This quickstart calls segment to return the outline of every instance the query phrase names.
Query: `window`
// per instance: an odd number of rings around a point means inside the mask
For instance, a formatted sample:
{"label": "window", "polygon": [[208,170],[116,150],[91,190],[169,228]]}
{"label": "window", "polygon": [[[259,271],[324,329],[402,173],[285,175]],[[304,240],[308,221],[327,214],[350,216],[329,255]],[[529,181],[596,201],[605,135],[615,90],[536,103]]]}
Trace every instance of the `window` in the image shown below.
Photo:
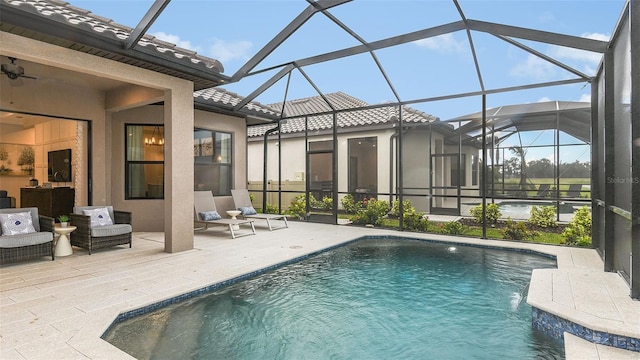
{"label": "window", "polygon": [[138,125],[126,124],[125,129],[126,164],[125,167],[125,199],[164,199],[164,127],[161,125]]}
{"label": "window", "polygon": [[200,129],[194,129],[194,190],[211,190],[215,196],[226,195],[231,195],[232,179],[232,134],[217,131]]}

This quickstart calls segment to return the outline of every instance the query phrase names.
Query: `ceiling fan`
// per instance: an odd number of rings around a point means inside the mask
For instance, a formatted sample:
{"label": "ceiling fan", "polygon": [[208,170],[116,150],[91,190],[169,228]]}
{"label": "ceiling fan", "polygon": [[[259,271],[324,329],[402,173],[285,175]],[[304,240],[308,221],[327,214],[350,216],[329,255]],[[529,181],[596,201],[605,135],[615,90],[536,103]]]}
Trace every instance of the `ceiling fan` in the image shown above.
{"label": "ceiling fan", "polygon": [[16,58],[12,57],[8,57],[11,63],[3,63],[1,66],[1,71],[6,74],[9,79],[15,80],[21,77],[26,78],[33,79],[37,79],[36,77],[30,76],[24,74],[24,69],[22,66],[15,64]]}

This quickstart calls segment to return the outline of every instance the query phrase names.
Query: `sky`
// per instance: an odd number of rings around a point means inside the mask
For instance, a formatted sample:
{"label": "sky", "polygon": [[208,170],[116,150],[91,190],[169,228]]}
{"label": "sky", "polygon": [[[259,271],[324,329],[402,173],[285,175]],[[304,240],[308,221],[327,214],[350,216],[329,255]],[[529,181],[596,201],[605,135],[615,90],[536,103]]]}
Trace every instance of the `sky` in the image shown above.
{"label": "sky", "polygon": [[[255,99],[259,103],[268,104],[318,95],[317,88],[324,93],[341,91],[371,104],[397,101],[394,91],[401,101],[430,98],[479,91],[482,85],[488,90],[552,81],[574,79],[575,75],[487,33],[471,31],[471,43],[465,31],[460,31],[376,51],[374,55],[367,53],[326,63],[303,67],[301,71],[295,70]],[[146,33],[223,62],[225,75],[231,76],[308,6],[306,0],[172,0]],[[625,0],[534,0],[458,0],[465,18],[601,40],[609,40],[622,11]],[[452,0],[355,0],[328,11],[339,22],[351,28],[362,39],[370,42],[461,20],[460,15]],[[358,38],[351,36],[324,14],[316,14],[253,70],[259,70],[361,44]],[[591,88],[587,82],[575,84],[487,95],[487,107],[555,100],[566,101],[589,101]],[[128,26],[135,27],[151,5],[153,0],[70,0],[71,4]],[[595,75],[601,59],[600,54],[518,39],[521,43],[590,76]],[[481,97],[475,96],[450,100],[419,103],[410,106],[445,120],[481,110]],[[223,86],[227,90],[246,97],[280,69],[276,69],[245,77],[238,83]],[[547,135],[535,134],[523,141],[532,144],[542,141]],[[471,51],[472,44],[478,56],[479,78]],[[532,151],[531,159],[549,156]],[[384,79],[381,68],[390,80],[391,85]]]}

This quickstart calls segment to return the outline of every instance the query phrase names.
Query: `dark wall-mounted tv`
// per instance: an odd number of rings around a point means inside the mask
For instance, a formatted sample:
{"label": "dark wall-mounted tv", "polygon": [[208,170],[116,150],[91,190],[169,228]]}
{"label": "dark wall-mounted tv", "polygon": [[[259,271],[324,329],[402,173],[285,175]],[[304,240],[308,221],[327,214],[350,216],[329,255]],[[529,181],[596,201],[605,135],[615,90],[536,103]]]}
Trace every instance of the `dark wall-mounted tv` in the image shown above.
{"label": "dark wall-mounted tv", "polygon": [[71,149],[63,149],[65,150],[48,151],[48,182],[70,182],[72,178],[71,173],[72,168],[71,157],[72,153]]}

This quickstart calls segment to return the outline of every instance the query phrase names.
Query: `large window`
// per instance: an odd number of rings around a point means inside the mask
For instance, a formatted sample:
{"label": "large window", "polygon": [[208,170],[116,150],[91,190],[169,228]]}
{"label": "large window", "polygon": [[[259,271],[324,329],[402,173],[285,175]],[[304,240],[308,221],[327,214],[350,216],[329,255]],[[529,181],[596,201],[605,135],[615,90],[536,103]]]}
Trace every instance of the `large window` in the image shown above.
{"label": "large window", "polygon": [[194,129],[194,190],[211,190],[215,196],[224,195],[231,195],[232,179],[232,138],[231,134],[217,131],[200,129]]}
{"label": "large window", "polygon": [[161,125],[139,125],[127,124],[125,127],[126,135],[125,148],[126,146],[125,191],[125,199],[160,199],[164,198],[164,127]]}

